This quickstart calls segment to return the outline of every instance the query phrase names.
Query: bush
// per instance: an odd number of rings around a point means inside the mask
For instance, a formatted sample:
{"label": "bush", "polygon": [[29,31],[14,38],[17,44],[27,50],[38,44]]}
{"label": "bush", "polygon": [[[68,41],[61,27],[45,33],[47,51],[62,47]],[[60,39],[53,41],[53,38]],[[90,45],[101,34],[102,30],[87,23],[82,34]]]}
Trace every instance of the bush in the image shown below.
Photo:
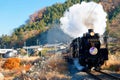
{"label": "bush", "polygon": [[3,68],[6,69],[11,69],[9,70],[14,69],[18,69],[20,66],[20,62],[21,62],[19,58],[8,58],[3,65]]}

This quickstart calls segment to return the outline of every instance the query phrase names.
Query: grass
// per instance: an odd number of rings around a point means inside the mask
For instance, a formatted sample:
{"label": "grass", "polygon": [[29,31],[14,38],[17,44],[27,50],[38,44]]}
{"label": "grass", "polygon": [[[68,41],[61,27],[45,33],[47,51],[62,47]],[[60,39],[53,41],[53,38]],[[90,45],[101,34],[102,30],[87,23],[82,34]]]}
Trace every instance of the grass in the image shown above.
{"label": "grass", "polygon": [[[64,60],[62,55],[60,54],[52,54],[50,55],[48,54],[44,57],[48,59],[43,59],[40,57],[29,57],[21,58],[21,63],[23,64],[21,64],[19,69],[14,70],[10,71],[11,70],[5,71],[3,71],[7,73],[8,74],[4,76],[7,78],[4,80],[7,80],[8,77],[10,79],[8,80],[13,80],[13,78],[17,78],[19,80],[30,80],[28,79],[35,80],[39,80],[37,79],[44,80],[70,80],[70,76],[66,75],[69,73],[67,64],[65,60]],[[120,52],[116,52],[114,55],[110,54],[109,55],[109,60],[105,62],[105,63],[102,67],[102,69],[107,69],[113,71],[120,72]],[[38,64],[36,65],[32,64],[34,63]],[[3,60],[1,59],[0,59],[1,62]],[[36,69],[31,68],[33,67]],[[33,69],[33,71],[30,70]],[[5,59],[4,62],[6,61]],[[10,78],[11,76],[11,79]]]}
{"label": "grass", "polygon": [[67,66],[66,68],[67,64],[63,58],[62,58],[61,54],[57,54],[52,56],[45,62],[47,62],[48,68],[50,68],[53,72],[53,70],[58,72],[62,72],[60,73],[65,72],[67,71]]}
{"label": "grass", "polygon": [[50,55],[49,58],[40,62],[39,60],[34,62],[37,64],[35,66],[33,65],[34,68],[31,69],[33,69],[33,73],[32,71],[28,76],[27,73],[23,73],[19,76],[15,77],[19,80],[29,80],[27,79],[36,80],[38,79],[43,80],[70,80],[70,77],[66,75],[68,73],[67,64],[63,58],[61,54],[52,54],[54,55]]}
{"label": "grass", "polygon": [[115,54],[109,54],[109,60],[105,62],[105,64],[101,67],[104,69],[110,70],[113,71],[120,73],[120,53],[118,52]]}

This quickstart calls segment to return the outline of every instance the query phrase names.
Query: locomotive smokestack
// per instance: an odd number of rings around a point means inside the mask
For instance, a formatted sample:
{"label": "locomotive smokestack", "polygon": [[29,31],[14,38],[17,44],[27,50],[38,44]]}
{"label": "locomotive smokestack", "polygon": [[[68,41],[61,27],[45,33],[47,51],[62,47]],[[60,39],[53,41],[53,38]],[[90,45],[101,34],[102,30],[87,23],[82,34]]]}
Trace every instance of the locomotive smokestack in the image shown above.
{"label": "locomotive smokestack", "polygon": [[88,33],[94,32],[94,30],[92,29],[88,29]]}
{"label": "locomotive smokestack", "polygon": [[95,34],[93,29],[88,29],[88,34],[90,34],[90,36],[94,36]]}

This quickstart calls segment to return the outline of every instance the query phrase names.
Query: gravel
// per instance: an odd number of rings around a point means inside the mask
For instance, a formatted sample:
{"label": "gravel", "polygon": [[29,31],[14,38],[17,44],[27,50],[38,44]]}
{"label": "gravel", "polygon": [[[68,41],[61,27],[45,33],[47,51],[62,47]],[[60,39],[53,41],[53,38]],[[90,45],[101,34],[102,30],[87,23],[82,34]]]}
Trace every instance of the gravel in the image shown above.
{"label": "gravel", "polygon": [[[69,75],[71,78],[71,80],[97,80],[93,78],[85,72],[79,71],[78,71],[74,65],[75,64],[72,64],[68,63],[69,71]],[[106,70],[102,70],[103,72],[110,73],[108,74],[114,75],[118,77],[120,77],[120,73],[119,75],[118,73]],[[97,73],[94,74],[97,75]]]}

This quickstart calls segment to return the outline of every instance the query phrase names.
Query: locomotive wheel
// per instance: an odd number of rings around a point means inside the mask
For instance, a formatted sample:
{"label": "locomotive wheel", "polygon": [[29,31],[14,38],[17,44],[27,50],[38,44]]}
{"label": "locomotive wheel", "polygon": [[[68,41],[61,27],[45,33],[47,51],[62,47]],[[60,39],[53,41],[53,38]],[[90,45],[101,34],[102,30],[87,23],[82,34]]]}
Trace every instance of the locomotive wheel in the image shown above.
{"label": "locomotive wheel", "polygon": [[95,69],[93,70],[99,71],[102,69],[99,67],[95,67]]}
{"label": "locomotive wheel", "polygon": [[95,70],[98,71],[102,70],[101,69],[101,67],[104,63],[103,59],[102,61],[101,59],[100,63],[95,66]]}

